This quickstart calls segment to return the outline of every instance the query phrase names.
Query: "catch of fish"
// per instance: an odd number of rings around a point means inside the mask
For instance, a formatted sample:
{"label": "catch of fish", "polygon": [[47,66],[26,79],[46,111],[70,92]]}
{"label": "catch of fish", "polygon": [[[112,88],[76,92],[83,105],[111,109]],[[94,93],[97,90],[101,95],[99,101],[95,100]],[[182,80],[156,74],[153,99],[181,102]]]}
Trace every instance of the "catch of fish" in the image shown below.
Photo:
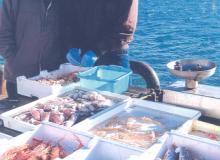
{"label": "catch of fish", "polygon": [[39,103],[34,106],[29,110],[18,115],[14,116],[15,119],[27,122],[35,125],[40,124],[41,121],[48,121],[69,127],[73,126],[74,124],[83,120],[86,118],[91,116],[107,108],[112,106],[119,101],[117,99],[111,100],[113,99],[109,99],[95,91],[86,91],[78,89],[69,92],[59,97],[54,98],[44,103]]}
{"label": "catch of fish", "polygon": [[[60,144],[55,144],[34,138],[33,138],[31,143],[29,144],[24,144],[24,145],[13,148],[4,153],[3,154],[0,158],[2,160],[53,160],[57,158],[61,158],[62,159],[69,155],[66,153],[65,152],[63,148]],[[79,149],[83,146],[81,142],[79,142],[79,144],[76,148],[76,149],[71,152],[73,152]]]}
{"label": "catch of fish", "polygon": [[156,142],[157,138],[161,136],[166,130],[164,126],[159,122],[154,120],[147,117],[120,117],[116,116],[105,123],[105,124],[97,126],[93,129],[92,128],[91,132],[98,136],[103,137],[132,145],[135,146],[147,149],[148,148],[155,142]]}
{"label": "catch of fish", "polygon": [[35,80],[38,82],[42,84],[48,85],[50,86],[55,85],[59,85],[63,86],[69,84],[73,82],[77,82],[78,80],[78,79],[75,72],[71,72],[73,73],[70,73],[66,75],[61,76],[54,78],[49,77],[45,77]]}
{"label": "catch of fish", "polygon": [[160,158],[155,159],[158,160],[206,160],[202,158],[200,158],[196,157],[198,158],[193,157],[192,153],[185,147],[179,147],[174,145],[170,145],[172,146],[168,148],[162,159]]}

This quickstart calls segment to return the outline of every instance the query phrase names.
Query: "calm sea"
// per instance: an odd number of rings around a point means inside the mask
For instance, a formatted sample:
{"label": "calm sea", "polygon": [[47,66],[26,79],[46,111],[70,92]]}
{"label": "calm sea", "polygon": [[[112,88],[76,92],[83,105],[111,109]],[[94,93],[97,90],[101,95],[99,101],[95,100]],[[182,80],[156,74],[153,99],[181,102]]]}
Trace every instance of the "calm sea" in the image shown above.
{"label": "calm sea", "polygon": [[[143,61],[151,64],[158,74],[161,82],[162,87],[169,85],[178,79],[170,75],[170,74],[166,68],[166,64],[170,61],[179,59],[194,58],[205,58],[214,62],[219,65],[214,76],[202,81],[201,83],[220,86],[220,9],[220,0],[140,0],[139,11],[139,19],[134,40],[130,46],[130,52],[131,58]],[[137,85],[144,85],[140,77],[136,76],[133,81]]]}

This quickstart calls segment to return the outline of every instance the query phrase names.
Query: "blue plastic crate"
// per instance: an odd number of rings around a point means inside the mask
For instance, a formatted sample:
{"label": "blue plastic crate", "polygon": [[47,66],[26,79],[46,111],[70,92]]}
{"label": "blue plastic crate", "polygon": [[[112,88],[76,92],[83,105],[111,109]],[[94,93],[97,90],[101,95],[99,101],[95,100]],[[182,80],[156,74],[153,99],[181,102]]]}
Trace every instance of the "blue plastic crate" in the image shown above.
{"label": "blue plastic crate", "polygon": [[112,66],[100,66],[94,67],[86,71],[82,72],[79,73],[78,76],[80,79],[80,86],[85,88],[92,89],[96,89],[104,91],[108,91],[116,93],[121,93],[125,92],[128,88],[129,82],[129,75],[132,73],[131,70],[118,66],[110,65]]}

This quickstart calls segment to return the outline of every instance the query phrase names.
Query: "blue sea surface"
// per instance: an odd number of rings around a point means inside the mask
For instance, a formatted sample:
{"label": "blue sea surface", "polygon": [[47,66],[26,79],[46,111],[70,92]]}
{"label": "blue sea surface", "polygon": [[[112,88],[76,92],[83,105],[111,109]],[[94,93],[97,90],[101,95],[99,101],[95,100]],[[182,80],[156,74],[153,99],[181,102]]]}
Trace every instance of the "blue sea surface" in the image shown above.
{"label": "blue sea surface", "polygon": [[[131,59],[135,59],[149,63],[155,70],[158,74],[162,88],[180,79],[173,76],[169,73],[166,67],[167,63],[174,60],[191,58],[196,59],[209,59],[217,64],[217,69],[215,75],[200,82],[202,83],[216,86],[220,86],[220,13],[220,0],[139,0],[139,13],[137,29],[134,39],[130,46],[130,55]],[[144,86],[144,82],[138,76],[133,79],[133,83],[136,85]]]}
{"label": "blue sea surface", "polygon": [[[162,88],[180,79],[173,76],[169,73],[166,67],[167,63],[174,60],[191,58],[196,59],[208,59],[216,63],[218,66],[215,74],[211,77],[200,82],[202,83],[216,86],[220,86],[220,13],[220,0],[140,0],[139,9],[139,17],[136,34],[133,41],[130,46],[130,52],[131,58],[143,61],[149,63],[155,70],[158,74],[161,82]],[[143,84],[138,76],[133,83]]]}

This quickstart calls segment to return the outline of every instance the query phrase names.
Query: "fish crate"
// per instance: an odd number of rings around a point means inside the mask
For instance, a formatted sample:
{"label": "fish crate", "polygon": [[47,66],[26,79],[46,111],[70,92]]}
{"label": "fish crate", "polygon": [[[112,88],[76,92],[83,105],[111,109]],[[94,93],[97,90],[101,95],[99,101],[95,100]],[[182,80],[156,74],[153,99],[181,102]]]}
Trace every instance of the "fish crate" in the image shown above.
{"label": "fish crate", "polygon": [[75,125],[73,128],[82,131],[101,137],[105,139],[116,141],[122,144],[127,144],[136,148],[145,150],[151,147],[155,143],[162,137],[164,133],[173,129],[177,129],[179,127],[189,119],[197,119],[201,116],[200,112],[195,110],[176,107],[177,106],[169,105],[155,102],[133,99],[117,107],[99,116],[94,119],[87,119]]}
{"label": "fish crate", "polygon": [[87,147],[85,147],[73,153],[69,158],[69,159],[74,160],[96,160],[94,159],[101,160],[138,160],[138,158],[142,153],[143,155],[143,151],[124,145],[123,145],[113,142],[106,141],[106,140],[95,137],[95,138],[90,141]]}
{"label": "fish crate", "polygon": [[77,88],[57,96],[58,95],[52,95],[38,100],[20,107],[11,110],[4,113],[0,115],[0,119],[2,119],[5,127],[21,132],[24,132],[32,130],[43,121],[48,121],[52,123],[56,123],[58,125],[63,125],[70,129],[74,124],[79,122],[87,118],[93,119],[93,118],[98,116],[108,111],[125,102],[130,100],[130,98],[126,96],[107,92],[92,91],[78,87]]}
{"label": "fish crate", "polygon": [[3,145],[5,144],[9,141],[7,140],[10,140],[12,137],[6,134],[0,132],[0,142],[1,146],[5,146]]}
{"label": "fish crate", "polygon": [[12,138],[12,137],[6,134],[0,132],[0,141],[4,139],[8,140]]}
{"label": "fish crate", "polygon": [[[172,132],[167,134],[167,138],[160,145],[155,148],[154,158],[151,159],[154,160],[159,160],[164,158],[167,154],[167,153],[169,149],[169,153],[168,155],[171,155],[175,153],[179,153],[180,154],[176,156],[180,156],[184,159],[189,160],[199,159],[197,160],[219,160],[220,154],[219,149],[220,151],[220,144],[216,143],[213,143],[209,141],[204,141],[204,139],[200,139],[195,137],[185,135],[172,131]],[[176,159],[172,156],[170,156],[171,159]]]}
{"label": "fish crate", "polygon": [[[10,154],[9,152],[15,151],[23,148],[34,148],[35,152],[32,152],[32,156],[34,156],[34,153],[37,155],[40,160],[39,156],[46,156],[46,150],[49,146],[51,151],[49,152],[51,156],[52,156],[55,151],[56,150],[59,154],[57,155],[62,155],[67,157],[59,157],[55,159],[68,159],[69,156],[74,152],[83,147],[87,145],[92,138],[92,137],[83,133],[77,131],[73,131],[67,130],[63,127],[58,127],[54,125],[45,123],[44,123],[39,126],[33,131],[30,131],[22,134],[8,141],[6,145],[2,146],[1,144],[0,149],[0,159],[7,159],[7,158]],[[25,154],[20,153],[20,155],[17,154],[17,156],[20,156],[25,159]],[[20,158],[16,157],[16,160]],[[54,147],[52,150],[50,148]]]}
{"label": "fish crate", "polygon": [[73,65],[66,63],[68,64],[61,64],[58,70],[56,70],[49,72],[45,70],[41,71],[39,75],[34,77],[28,78],[24,76],[17,77],[17,92],[21,95],[23,95],[29,97],[35,97],[42,98],[51,95],[58,95],[67,91],[71,90],[77,86],[79,86],[79,82],[75,82],[76,78],[77,80],[76,74],[79,72],[84,71],[87,69],[82,67],[74,66]]}
{"label": "fish crate", "polygon": [[212,124],[196,120],[189,120],[181,126],[178,130],[181,134],[187,134],[191,136],[195,136],[201,138],[205,138],[203,139],[214,141],[220,143],[220,126],[219,126]]}
{"label": "fish crate", "polygon": [[122,93],[128,90],[129,82],[129,76],[130,76],[132,72],[129,70],[125,68],[119,66],[115,66],[114,65],[110,66],[99,66],[95,67],[83,72],[79,73],[78,76],[80,79],[80,86],[83,87],[91,89],[97,89],[103,91],[108,91],[116,93]]}

